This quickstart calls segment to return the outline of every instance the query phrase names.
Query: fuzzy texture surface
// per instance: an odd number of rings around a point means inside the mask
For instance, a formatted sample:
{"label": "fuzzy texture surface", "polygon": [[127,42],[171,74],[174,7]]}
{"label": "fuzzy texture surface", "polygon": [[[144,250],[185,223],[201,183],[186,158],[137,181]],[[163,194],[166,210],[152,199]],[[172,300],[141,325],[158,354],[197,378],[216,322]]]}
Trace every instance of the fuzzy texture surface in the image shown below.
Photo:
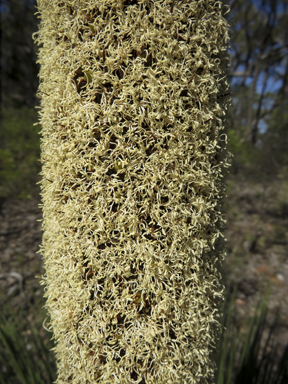
{"label": "fuzzy texture surface", "polygon": [[223,15],[228,10],[223,2],[208,0],[191,1],[109,0],[37,0],[41,20],[39,30],[34,37],[39,46],[40,82],[38,95],[41,99],[40,120],[42,127],[41,149],[42,173],[43,241],[41,248],[45,270],[42,282],[45,286],[51,329],[57,342],[55,349],[58,365],[57,384],[105,383],[178,384],[206,383],[213,379],[214,365],[210,355],[218,328],[217,304],[223,299],[218,268],[224,257],[221,231],[224,223],[221,208],[224,194],[223,171],[228,165],[223,121],[228,100],[226,83],[228,27]]}

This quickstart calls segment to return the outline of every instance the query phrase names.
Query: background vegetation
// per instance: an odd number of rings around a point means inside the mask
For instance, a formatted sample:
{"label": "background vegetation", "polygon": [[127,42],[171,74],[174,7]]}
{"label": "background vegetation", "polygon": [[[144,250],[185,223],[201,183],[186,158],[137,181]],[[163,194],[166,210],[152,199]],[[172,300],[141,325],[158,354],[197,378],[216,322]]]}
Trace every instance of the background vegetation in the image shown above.
{"label": "background vegetation", "polygon": [[[228,327],[218,345],[218,383],[286,383],[288,374],[283,367],[288,366],[287,347],[279,354],[275,352],[276,344],[270,344],[278,324],[270,321],[271,340],[265,345],[264,319],[269,307],[251,311],[259,317],[251,318],[251,312],[242,310],[242,320],[248,312],[252,322],[237,321],[241,305],[246,306],[250,296],[263,297],[266,287],[271,284],[287,292],[287,277],[283,266],[288,264],[288,58],[288,0],[231,0],[229,18],[231,26],[231,65],[229,73],[233,103],[227,116],[229,148],[233,155],[230,173],[227,177],[228,197],[225,205],[227,220],[227,260],[223,268],[223,278],[226,285],[227,303],[223,323]],[[31,35],[38,29],[33,0],[2,0],[0,7],[2,36],[1,55],[0,168],[0,205],[11,199],[39,202],[39,190],[40,154],[39,125],[34,125],[37,121],[37,105],[38,69],[36,51]],[[47,351],[54,345],[49,339],[49,335],[42,327],[44,316],[42,293],[30,278],[26,285],[26,301],[19,304],[4,292],[0,296],[0,304],[3,309],[0,331],[0,383],[52,383],[55,366],[53,355]],[[252,263],[261,281],[248,279],[245,266]],[[234,298],[231,287],[236,283],[240,294]],[[278,295],[271,298],[284,308]],[[277,260],[271,268],[271,255],[276,255]],[[240,276],[245,271],[246,284]],[[4,275],[0,265],[0,281]],[[16,266],[11,264],[9,269],[16,270]],[[278,321],[283,323],[280,313]]]}

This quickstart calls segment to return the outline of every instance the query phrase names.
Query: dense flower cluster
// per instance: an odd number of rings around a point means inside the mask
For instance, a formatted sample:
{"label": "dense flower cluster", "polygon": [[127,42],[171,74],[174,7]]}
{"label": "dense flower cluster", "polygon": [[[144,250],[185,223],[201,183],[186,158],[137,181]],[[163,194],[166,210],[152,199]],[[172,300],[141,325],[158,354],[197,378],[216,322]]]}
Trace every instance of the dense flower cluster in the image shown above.
{"label": "dense flower cluster", "polygon": [[50,325],[57,343],[58,375],[56,383],[147,384],[206,383],[213,375],[213,364],[210,355],[218,325],[217,304],[222,298],[218,267],[223,258],[222,217],[221,206],[224,193],[223,170],[228,165],[223,120],[227,104],[227,23],[223,16],[227,9],[223,2],[208,0],[191,1],[113,0],[37,0],[41,23],[34,40],[39,44],[40,82],[38,95],[41,99],[40,121],[42,126],[42,163],[43,241],[41,251],[44,258],[45,274],[42,282],[46,287],[47,306],[51,319]]}

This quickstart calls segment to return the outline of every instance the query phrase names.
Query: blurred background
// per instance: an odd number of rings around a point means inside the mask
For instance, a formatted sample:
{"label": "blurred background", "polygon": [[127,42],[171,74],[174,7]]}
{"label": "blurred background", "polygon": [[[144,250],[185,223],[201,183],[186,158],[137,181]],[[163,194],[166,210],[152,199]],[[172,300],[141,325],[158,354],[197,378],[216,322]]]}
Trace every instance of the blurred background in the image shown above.
{"label": "blurred background", "polygon": [[[230,43],[231,66],[229,72],[233,102],[227,116],[229,151],[233,154],[232,163],[227,176],[227,197],[225,203],[225,211],[227,222],[225,233],[227,257],[222,270],[223,282],[228,303],[232,305],[229,329],[253,345],[255,336],[245,321],[255,316],[257,303],[265,302],[265,292],[270,288],[270,296],[266,306],[266,315],[256,355],[251,349],[242,357],[234,351],[231,373],[225,371],[220,379],[218,374],[217,383],[277,383],[288,383],[281,372],[276,377],[282,363],[288,365],[288,177],[288,0],[231,0],[228,18],[231,26]],[[37,48],[32,41],[32,33],[37,31],[37,18],[34,0],[2,0],[0,4],[1,24],[1,60],[0,165],[0,305],[2,313],[0,317],[0,383],[51,383],[55,376],[55,363],[53,353],[49,352],[53,345],[51,334],[41,325],[47,315],[44,309],[43,288],[39,283],[39,277],[44,272],[41,257],[38,252],[41,241],[41,221],[39,175],[41,170],[40,155],[40,140],[37,109],[39,102],[36,96],[38,80]],[[226,331],[220,350],[223,357],[218,363],[223,365],[233,345],[233,341]],[[259,361],[273,360],[270,376],[259,368]],[[245,376],[252,358],[258,379]]]}

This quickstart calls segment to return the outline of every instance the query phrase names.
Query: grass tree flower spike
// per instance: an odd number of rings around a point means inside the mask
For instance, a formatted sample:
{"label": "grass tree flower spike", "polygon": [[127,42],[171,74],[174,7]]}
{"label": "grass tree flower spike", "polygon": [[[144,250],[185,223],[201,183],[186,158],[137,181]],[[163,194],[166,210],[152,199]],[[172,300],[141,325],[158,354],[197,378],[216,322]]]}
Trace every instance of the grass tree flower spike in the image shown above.
{"label": "grass tree flower spike", "polygon": [[214,364],[210,355],[219,326],[217,304],[222,298],[219,268],[224,256],[222,230],[224,221],[221,209],[225,190],[223,175],[228,163],[223,122],[227,104],[228,27],[224,15],[227,11],[227,3],[213,0],[136,0],[37,0],[40,20],[39,31],[33,36],[39,46],[40,82],[38,95],[41,99],[40,118],[42,129],[41,149],[42,173],[43,239],[41,248],[45,270],[42,282],[45,286],[46,303],[56,344],[55,350],[58,370],[56,384],[95,384],[181,384],[208,383],[213,377]]}

